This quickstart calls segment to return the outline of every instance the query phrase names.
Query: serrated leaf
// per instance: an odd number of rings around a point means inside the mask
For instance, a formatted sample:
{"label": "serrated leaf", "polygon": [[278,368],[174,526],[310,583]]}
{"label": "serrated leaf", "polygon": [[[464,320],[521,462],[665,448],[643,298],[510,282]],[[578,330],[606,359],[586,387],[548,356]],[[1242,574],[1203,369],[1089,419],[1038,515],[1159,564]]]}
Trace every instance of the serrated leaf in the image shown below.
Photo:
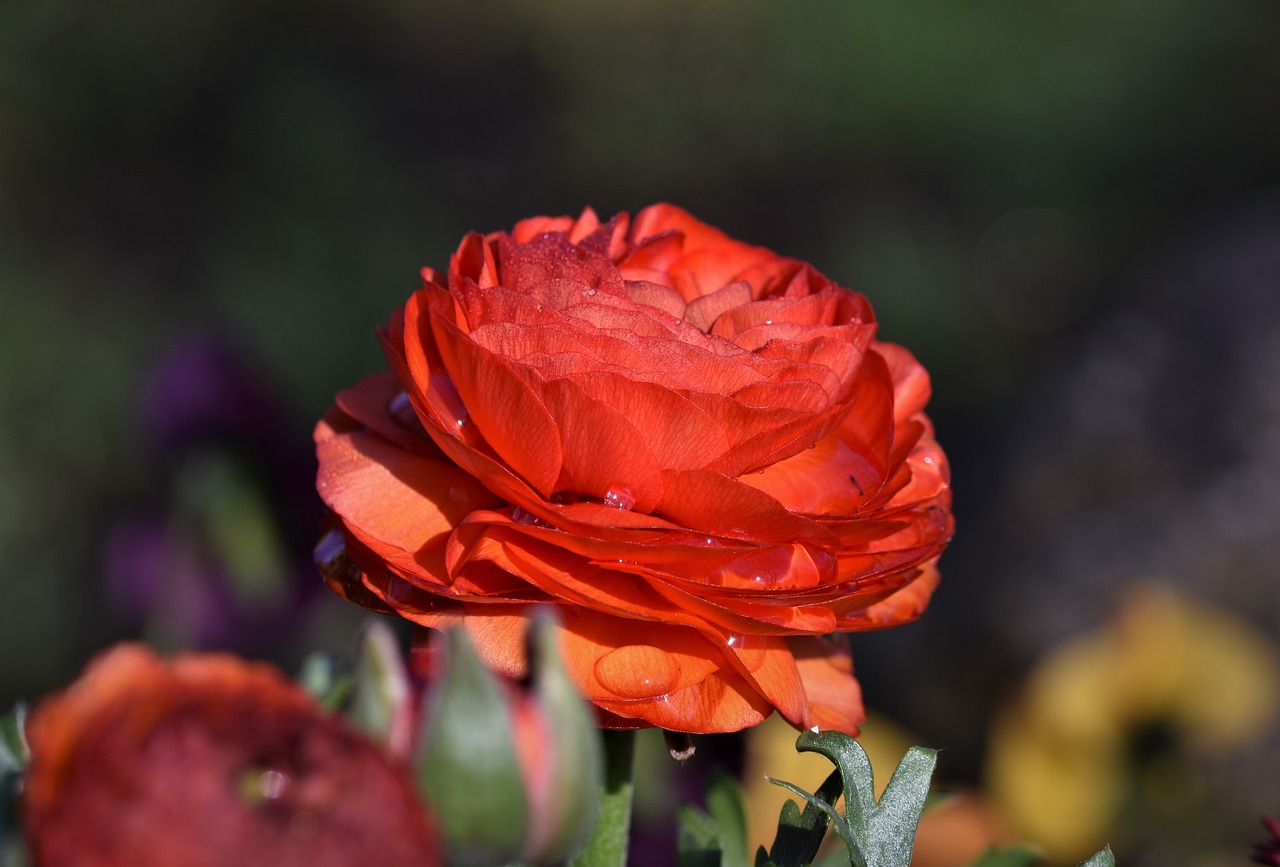
{"label": "serrated leaf", "polygon": [[[876,800],[871,763],[865,752],[853,738],[838,732],[805,733],[797,739],[797,750],[819,752],[837,765],[835,777],[841,789],[810,794],[790,784],[774,781],[804,798],[811,809],[826,815],[846,844],[853,867],[908,867],[919,821],[928,793],[936,758],[936,751],[913,746],[896,769],[881,798]],[[782,862],[777,854],[795,855],[786,849],[770,854],[770,859],[781,867],[810,863],[817,850],[816,842],[803,860]],[[834,808],[835,796],[842,789],[846,809],[842,817]],[[780,822],[778,841],[783,840],[785,828]]]}
{"label": "serrated leaf", "polygon": [[1115,858],[1108,844],[1103,850],[1096,853],[1081,863],[1078,867],[1115,867]]}
{"label": "serrated leaf", "polygon": [[[783,806],[774,843],[766,854],[762,846],[757,854],[756,867],[762,867],[761,856],[765,859],[763,863],[783,867],[803,867],[812,863],[829,826],[829,814],[811,801],[807,802],[803,812],[795,801],[789,800]],[[841,775],[838,769],[830,774],[813,796],[829,804],[838,799],[842,789]],[[796,790],[788,784],[770,779],[772,783]]]}

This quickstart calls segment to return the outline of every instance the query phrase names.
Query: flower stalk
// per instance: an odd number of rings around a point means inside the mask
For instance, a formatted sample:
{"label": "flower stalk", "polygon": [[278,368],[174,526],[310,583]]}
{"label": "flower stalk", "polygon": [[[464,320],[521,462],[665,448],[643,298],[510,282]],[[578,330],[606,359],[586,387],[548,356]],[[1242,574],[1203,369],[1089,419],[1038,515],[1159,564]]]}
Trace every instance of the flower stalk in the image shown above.
{"label": "flower stalk", "polygon": [[605,780],[599,820],[584,849],[571,862],[572,867],[622,867],[626,864],[632,809],[635,732],[629,730],[604,732],[605,758]]}

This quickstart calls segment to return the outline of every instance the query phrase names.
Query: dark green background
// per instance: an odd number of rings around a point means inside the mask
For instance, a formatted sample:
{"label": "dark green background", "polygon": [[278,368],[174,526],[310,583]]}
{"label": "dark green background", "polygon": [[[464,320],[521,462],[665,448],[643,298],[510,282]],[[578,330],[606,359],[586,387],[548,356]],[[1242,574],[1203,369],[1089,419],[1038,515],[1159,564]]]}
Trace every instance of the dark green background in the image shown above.
{"label": "dark green background", "polygon": [[[955,773],[973,773],[989,708],[1048,641],[1091,627],[1127,579],[1156,574],[1237,609],[1263,629],[1280,628],[1271,552],[1280,532],[1269,524],[1242,541],[1227,493],[1225,531],[1188,519],[1129,547],[1095,525],[1151,527],[1234,471],[1265,487],[1253,517],[1279,506],[1280,472],[1261,457],[1280,440],[1230,437],[1271,430],[1266,388],[1253,355],[1221,363],[1243,327],[1265,348],[1280,274],[1271,259],[1280,164],[1280,6],[1272,0],[976,0],[861,0],[857,2],[380,0],[361,3],[243,0],[198,3],[48,0],[0,4],[0,699],[35,695],[69,679],[91,652],[122,634],[99,590],[100,545],[113,519],[157,498],[158,475],[138,436],[137,383],[162,352],[196,332],[227,334],[279,395],[302,451],[334,391],[383,365],[374,330],[416,286],[419,266],[442,264],[465,231],[498,229],[533,213],[617,212],[669,199],[734,235],[802,258],[872,298],[886,338],[909,345],[934,374],[934,421],[954,463],[959,534],[935,608],[919,627],[858,641],[870,704],[889,708],[938,745],[956,745]],[[1167,348],[1151,391],[1112,363],[1146,334]],[[1215,280],[1194,282],[1198,262],[1238,262],[1221,273],[1262,289],[1222,294]],[[358,618],[338,613],[308,641],[343,649]],[[1116,440],[1090,435],[1135,408],[1150,405]],[[1159,540],[1206,537],[1190,559]]]}

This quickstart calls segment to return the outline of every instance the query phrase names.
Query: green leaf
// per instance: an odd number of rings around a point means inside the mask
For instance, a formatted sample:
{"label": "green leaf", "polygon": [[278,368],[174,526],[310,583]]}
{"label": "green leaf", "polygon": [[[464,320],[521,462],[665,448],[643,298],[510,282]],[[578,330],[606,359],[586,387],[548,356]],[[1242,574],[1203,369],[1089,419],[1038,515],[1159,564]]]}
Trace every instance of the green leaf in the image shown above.
{"label": "green leaf", "polygon": [[1079,867],[1115,867],[1115,859],[1109,845],[1102,850],[1096,853],[1077,866]]}
{"label": "green leaf", "polygon": [[30,754],[25,732],[25,725],[27,714],[27,705],[23,702],[19,701],[10,712],[0,719],[0,776],[13,772],[24,771],[30,758]]}
{"label": "green leaf", "polygon": [[[806,733],[797,738],[797,750],[822,753],[837,765],[835,776],[842,785],[846,813],[842,816],[834,809],[834,792],[825,791],[832,778],[813,796],[789,783],[774,781],[804,798],[810,807],[827,815],[846,844],[853,867],[908,867],[918,823],[926,801],[936,758],[936,751],[912,746],[897,768],[879,801],[875,797],[871,763],[866,754],[853,738],[838,732]],[[801,860],[780,861],[778,855],[793,856],[797,853],[784,849],[770,855],[770,861],[781,867],[811,863],[818,844],[813,843],[811,852],[801,853]],[[788,829],[781,822],[775,851]]]}
{"label": "green leaf", "polygon": [[795,801],[788,800],[783,806],[774,843],[767,854],[762,846],[757,852],[755,866],[760,867],[770,864],[780,867],[801,867],[812,863],[829,826],[830,814],[813,803],[809,798],[815,797],[829,804],[834,803],[841,793],[842,788],[840,771],[836,769],[824,782],[813,797],[801,792],[787,784],[771,780],[776,784],[791,788],[808,801],[802,813]]}
{"label": "green leaf", "polygon": [[993,847],[970,866],[972,867],[1033,867],[1043,861],[1040,853],[1035,849],[1025,846],[1015,846],[1010,848],[998,850]]}
{"label": "green leaf", "polygon": [[723,867],[749,867],[746,844],[746,814],[740,790],[735,779],[725,774],[717,774],[712,778],[707,791],[707,807],[719,830]]}
{"label": "green leaf", "polygon": [[678,867],[722,867],[722,851],[717,824],[709,814],[691,805],[685,804],[677,808],[676,814],[677,824],[677,855],[676,859]]}
{"label": "green leaf", "polygon": [[749,867],[746,849],[746,820],[740,792],[735,780],[724,774],[717,774],[710,781],[706,795],[708,812],[683,804],[677,811],[678,830],[677,843],[677,861],[680,867]]}

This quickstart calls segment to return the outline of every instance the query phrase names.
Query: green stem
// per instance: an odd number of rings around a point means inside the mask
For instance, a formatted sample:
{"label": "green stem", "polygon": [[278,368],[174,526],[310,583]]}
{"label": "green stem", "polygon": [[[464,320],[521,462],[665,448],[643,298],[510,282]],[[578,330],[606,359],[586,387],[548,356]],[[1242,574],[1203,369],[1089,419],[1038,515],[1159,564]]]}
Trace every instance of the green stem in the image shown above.
{"label": "green stem", "polygon": [[585,848],[571,863],[572,867],[626,867],[633,794],[632,772],[635,736],[634,731],[604,731],[605,759],[605,784],[599,820]]}

